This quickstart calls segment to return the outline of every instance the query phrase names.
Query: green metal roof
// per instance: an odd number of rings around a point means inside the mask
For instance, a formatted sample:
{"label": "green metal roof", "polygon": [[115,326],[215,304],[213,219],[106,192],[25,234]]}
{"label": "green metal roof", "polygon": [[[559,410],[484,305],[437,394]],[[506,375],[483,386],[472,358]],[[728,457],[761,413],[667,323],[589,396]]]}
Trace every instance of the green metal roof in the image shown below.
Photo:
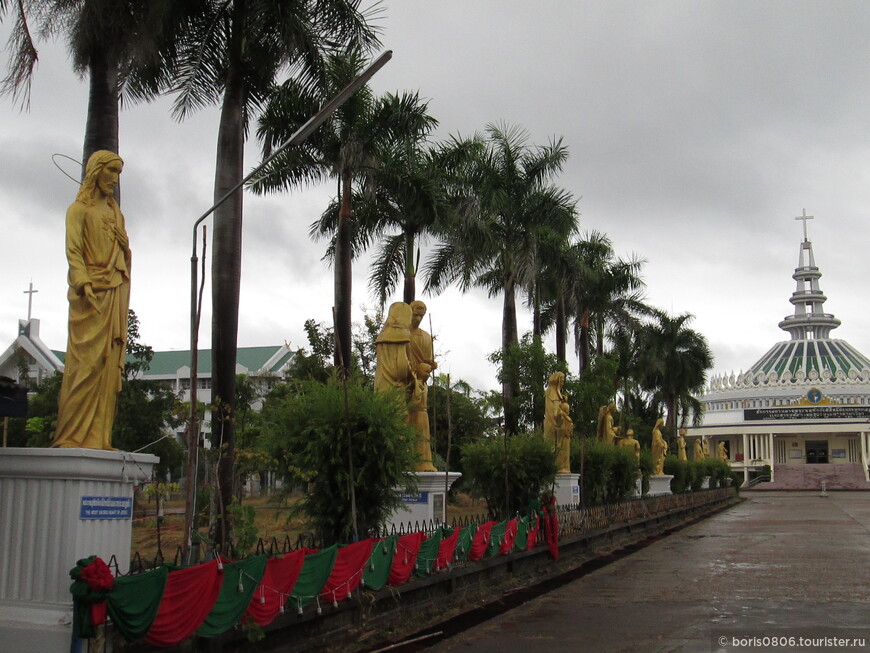
{"label": "green metal roof", "polygon": [[772,370],[782,379],[784,371],[789,376],[793,376],[801,369],[807,375],[812,369],[819,373],[827,369],[834,375],[841,369],[847,375],[851,369],[858,373],[870,368],[870,360],[844,340],[822,339],[813,339],[809,340],[794,340],[777,343],[749,369],[754,376],[760,372],[767,376]]}
{"label": "green metal roof", "polygon": [[[147,375],[162,376],[175,375],[180,368],[190,365],[190,350],[175,350],[171,351],[155,351],[153,358],[146,372]],[[272,357],[281,350],[282,346],[264,346],[262,347],[245,347],[237,349],[237,363],[253,372],[261,370]],[[211,374],[211,349],[198,350],[197,374]],[[270,366],[269,372],[275,372],[293,356],[293,352],[285,352],[275,365]]]}

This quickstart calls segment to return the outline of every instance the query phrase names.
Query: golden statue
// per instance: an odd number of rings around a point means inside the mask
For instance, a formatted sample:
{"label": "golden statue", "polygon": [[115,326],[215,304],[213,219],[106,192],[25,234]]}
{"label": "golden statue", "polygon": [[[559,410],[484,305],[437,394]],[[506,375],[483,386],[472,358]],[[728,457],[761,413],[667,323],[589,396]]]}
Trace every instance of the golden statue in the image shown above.
{"label": "golden statue", "polygon": [[703,458],[708,460],[711,456],[710,454],[709,443],[707,436],[702,436]]}
{"label": "golden statue", "polygon": [[727,451],[725,441],[720,441],[717,446],[717,455],[718,459],[724,462],[728,463],[730,459]]}
{"label": "golden statue", "polygon": [[687,459],[686,447],[687,445],[685,438],[686,430],[685,428],[680,428],[677,440],[678,448],[678,459],[681,461],[686,461]]}
{"label": "golden statue", "polygon": [[419,326],[428,309],[422,301],[413,301],[410,305],[411,312],[409,357],[412,377],[413,377],[411,398],[408,421],[418,432],[417,448],[418,460],[416,471],[437,471],[432,462],[430,426],[428,412],[428,380],[432,371],[437,368],[431,335]]}
{"label": "golden statue", "polygon": [[668,446],[661,433],[661,428],[664,424],[664,420],[660,418],[657,421],[652,432],[652,440],[651,445],[653,464],[653,468],[652,475],[656,476],[660,476],[664,474],[663,467],[665,456],[668,450]]}
{"label": "golden statue", "polygon": [[608,405],[602,406],[599,410],[598,424],[597,431],[597,438],[607,444],[614,444],[618,433],[618,428],[614,428],[613,423],[613,415],[616,411],[616,405],[612,403]]}
{"label": "golden statue", "polygon": [[634,430],[629,428],[626,432],[625,436],[618,441],[617,446],[629,448],[634,454],[635,458],[639,463],[641,450],[640,444],[634,437]]}
{"label": "golden statue", "polygon": [[402,302],[396,302],[389,307],[388,314],[383,327],[376,339],[376,367],[374,383],[375,390],[382,391],[393,389],[399,390],[403,396],[407,396],[412,379],[409,355],[409,345],[411,338],[410,328],[412,319],[410,306]]}
{"label": "golden statue", "polygon": [[548,379],[548,385],[545,396],[544,439],[550,443],[554,451],[557,473],[561,474],[570,473],[570,446],[573,433],[573,421],[570,416],[570,407],[563,392],[565,376],[563,372],[554,372]]}
{"label": "golden statue", "polygon": [[131,254],[123,216],[114,198],[114,191],[123,168],[123,162],[117,154],[107,151],[97,151],[88,159],[85,176],[76,199],[66,212],[66,250],[69,267],[68,280],[69,319],[67,352],[59,403],[56,432],[52,447],[112,450],[111,435],[126,354],[127,318],[129,305]]}
{"label": "golden statue", "polygon": [[702,461],[705,459],[703,439],[702,437],[699,437],[694,440],[693,445],[693,459],[696,461]]}

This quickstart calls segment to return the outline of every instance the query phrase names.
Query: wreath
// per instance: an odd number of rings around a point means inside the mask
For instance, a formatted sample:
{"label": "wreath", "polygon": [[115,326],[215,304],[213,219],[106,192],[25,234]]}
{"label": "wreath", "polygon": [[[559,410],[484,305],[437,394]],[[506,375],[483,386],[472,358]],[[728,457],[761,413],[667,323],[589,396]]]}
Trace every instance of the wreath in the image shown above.
{"label": "wreath", "polygon": [[86,638],[94,637],[96,633],[96,627],[105,623],[107,610],[106,598],[114,586],[115,578],[107,564],[100,557],[92,556],[78,560],[76,566],[68,572],[73,581],[69,589],[73,596],[74,610],[74,626],[79,637]]}

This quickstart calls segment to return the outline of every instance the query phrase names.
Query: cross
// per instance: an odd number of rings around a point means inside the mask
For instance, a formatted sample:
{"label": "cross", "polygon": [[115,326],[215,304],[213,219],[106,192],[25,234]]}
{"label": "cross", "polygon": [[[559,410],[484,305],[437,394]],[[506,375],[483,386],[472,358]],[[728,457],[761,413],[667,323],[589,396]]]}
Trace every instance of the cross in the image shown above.
{"label": "cross", "polygon": [[32,280],[29,285],[29,290],[22,292],[29,295],[28,300],[28,312],[27,317],[28,323],[31,319],[32,301],[34,292],[35,294],[39,290],[34,290]]}
{"label": "cross", "polygon": [[795,218],[797,220],[802,220],[803,224],[804,242],[808,242],[807,233],[807,228],[806,221],[814,218],[814,216],[807,216],[805,208],[803,211],[803,215]]}

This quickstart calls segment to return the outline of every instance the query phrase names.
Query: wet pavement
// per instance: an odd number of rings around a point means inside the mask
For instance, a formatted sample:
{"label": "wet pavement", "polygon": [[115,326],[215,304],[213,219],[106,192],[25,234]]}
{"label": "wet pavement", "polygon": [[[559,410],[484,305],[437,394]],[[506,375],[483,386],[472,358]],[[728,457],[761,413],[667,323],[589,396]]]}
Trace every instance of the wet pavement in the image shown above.
{"label": "wet pavement", "polygon": [[845,651],[870,651],[870,492],[802,493],[748,492],[744,502],[709,519],[676,532],[560,588],[431,647],[426,651],[520,651],[530,653],[541,651],[642,652]]}

